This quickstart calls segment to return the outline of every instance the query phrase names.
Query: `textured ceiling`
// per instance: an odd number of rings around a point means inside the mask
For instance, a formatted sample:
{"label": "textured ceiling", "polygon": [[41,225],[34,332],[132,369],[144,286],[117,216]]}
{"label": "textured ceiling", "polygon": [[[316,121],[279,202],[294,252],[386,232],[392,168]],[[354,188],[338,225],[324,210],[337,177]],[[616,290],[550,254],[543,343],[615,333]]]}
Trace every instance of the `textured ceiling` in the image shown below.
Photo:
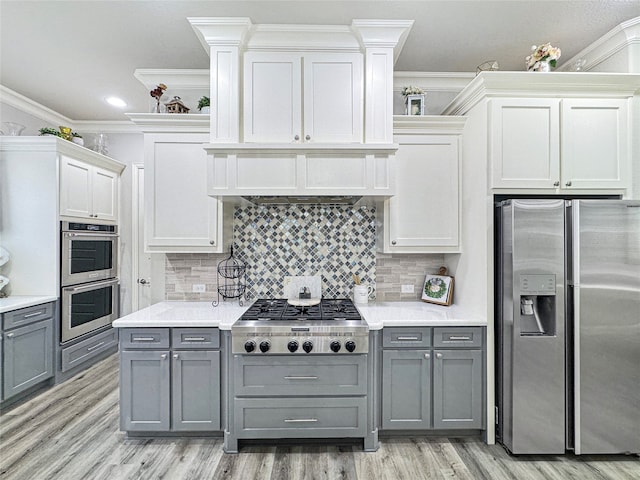
{"label": "textured ceiling", "polygon": [[129,103],[126,111],[144,112],[148,109],[149,97],[147,89],[133,77],[134,70],[140,68],[208,68],[208,57],[185,17],[212,16],[216,17],[247,16],[255,23],[350,24],[353,18],[414,19],[415,23],[395,68],[400,71],[450,72],[474,72],[477,65],[488,60],[498,60],[501,70],[522,70],[531,45],[549,41],[563,50],[560,65],[623,21],[640,16],[640,0],[555,1],[429,1],[378,0],[324,1],[305,0],[287,1],[197,1],[193,0],[169,1],[16,1],[0,0],[0,84],[5,86],[74,120],[125,120],[123,112],[105,104],[104,97],[117,94]]}

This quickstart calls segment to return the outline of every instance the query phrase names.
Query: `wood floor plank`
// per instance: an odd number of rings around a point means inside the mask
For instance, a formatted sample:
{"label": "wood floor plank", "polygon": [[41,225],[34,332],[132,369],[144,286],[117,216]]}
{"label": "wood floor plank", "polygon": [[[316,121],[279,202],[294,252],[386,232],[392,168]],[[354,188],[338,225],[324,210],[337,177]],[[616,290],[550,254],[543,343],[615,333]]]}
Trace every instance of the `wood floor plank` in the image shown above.
{"label": "wood floor plank", "polygon": [[113,355],[80,375],[0,414],[0,480],[252,480],[319,480],[332,479],[366,480],[441,479],[468,480],[640,480],[640,458],[636,456],[580,456],[570,455],[548,456],[511,456],[499,445],[488,446],[477,438],[400,437],[382,439],[378,452],[364,452],[358,444],[332,445],[326,443],[285,446],[263,445],[240,445],[240,454],[223,454],[221,438],[163,438],[147,439],[127,438],[119,429],[118,384],[118,356]]}

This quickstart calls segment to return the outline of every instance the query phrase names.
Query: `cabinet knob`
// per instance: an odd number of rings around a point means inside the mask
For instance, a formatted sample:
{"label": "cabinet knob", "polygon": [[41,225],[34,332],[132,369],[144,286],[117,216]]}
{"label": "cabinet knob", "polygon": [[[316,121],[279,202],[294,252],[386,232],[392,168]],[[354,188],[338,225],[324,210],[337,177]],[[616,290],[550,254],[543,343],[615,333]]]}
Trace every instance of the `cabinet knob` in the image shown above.
{"label": "cabinet knob", "polygon": [[308,140],[312,140],[311,139],[310,135],[306,135],[305,138],[305,140],[310,141]]}
{"label": "cabinet knob", "polygon": [[167,358],[167,354],[161,354],[160,358],[163,360]]}
{"label": "cabinet knob", "polygon": [[215,246],[215,242],[216,244],[215,240],[211,240],[209,243],[211,244],[209,245]]}
{"label": "cabinet knob", "polygon": [[7,336],[5,337],[9,338],[13,338],[14,334],[13,333],[9,333],[5,335]]}
{"label": "cabinet knob", "polygon": [[557,187],[561,184],[559,183],[561,182],[557,181],[552,184],[556,187]]}
{"label": "cabinet knob", "polygon": [[443,355],[442,353],[436,353],[436,358],[440,359],[444,356]]}
{"label": "cabinet knob", "polygon": [[178,359],[179,357],[179,353],[178,355],[177,353],[173,355],[174,360],[175,359]]}
{"label": "cabinet knob", "polygon": [[396,240],[392,240],[391,244],[394,245],[398,244],[397,243],[397,241]]}
{"label": "cabinet knob", "polygon": [[565,185],[568,187],[570,187],[572,184],[571,180],[570,182],[569,180]]}
{"label": "cabinet knob", "polygon": [[425,359],[430,359],[430,355],[429,353],[425,353],[424,356]]}
{"label": "cabinet knob", "polygon": [[295,141],[299,141],[300,140],[300,136],[299,135],[295,135],[294,138]]}

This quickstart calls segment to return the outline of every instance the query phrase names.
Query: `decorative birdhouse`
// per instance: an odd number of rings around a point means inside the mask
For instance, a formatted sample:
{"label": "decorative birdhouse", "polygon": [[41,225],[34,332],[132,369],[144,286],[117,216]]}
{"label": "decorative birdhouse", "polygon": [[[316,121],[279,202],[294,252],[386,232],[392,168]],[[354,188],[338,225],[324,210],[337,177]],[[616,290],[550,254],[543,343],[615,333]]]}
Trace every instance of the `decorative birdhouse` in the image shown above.
{"label": "decorative birdhouse", "polygon": [[167,113],[188,113],[190,109],[184,105],[179,96],[174,96],[173,100],[169,101],[166,105],[166,109]]}

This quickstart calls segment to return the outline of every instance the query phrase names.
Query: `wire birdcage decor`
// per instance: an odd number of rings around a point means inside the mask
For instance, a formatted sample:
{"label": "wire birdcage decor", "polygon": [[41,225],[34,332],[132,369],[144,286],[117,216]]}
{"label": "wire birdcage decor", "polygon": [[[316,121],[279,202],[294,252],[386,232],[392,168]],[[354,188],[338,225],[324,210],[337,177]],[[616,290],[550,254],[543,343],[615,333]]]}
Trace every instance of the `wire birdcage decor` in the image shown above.
{"label": "wire birdcage decor", "polygon": [[243,305],[243,298],[246,288],[246,283],[245,279],[246,267],[245,263],[233,255],[233,246],[231,246],[229,257],[219,262],[217,269],[217,290],[218,294],[217,299],[212,302],[214,307],[220,304],[220,296],[223,300],[239,298],[239,306]]}

